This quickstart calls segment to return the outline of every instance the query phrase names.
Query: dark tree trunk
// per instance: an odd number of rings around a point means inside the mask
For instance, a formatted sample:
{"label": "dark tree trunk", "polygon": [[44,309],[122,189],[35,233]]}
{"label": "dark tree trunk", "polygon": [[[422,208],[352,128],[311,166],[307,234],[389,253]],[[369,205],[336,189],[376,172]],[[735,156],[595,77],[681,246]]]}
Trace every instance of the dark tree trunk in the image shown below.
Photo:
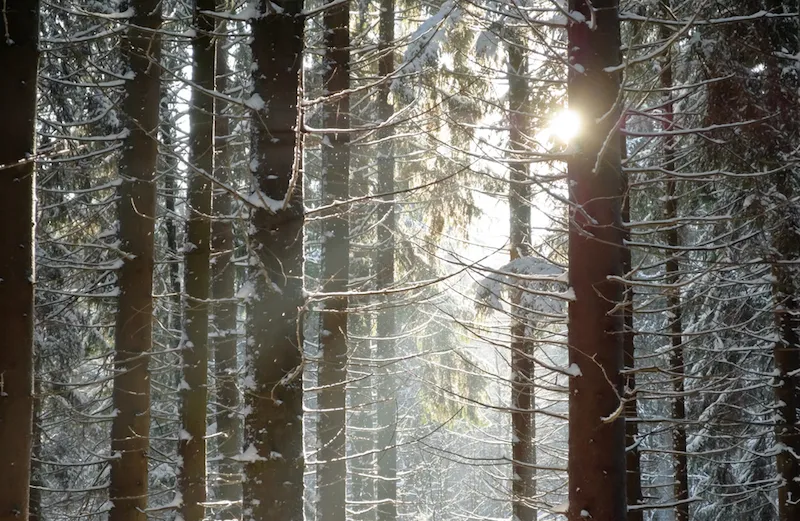
{"label": "dark tree trunk", "polygon": [[604,70],[620,64],[620,43],[617,0],[570,0],[569,12],[582,14],[583,22],[571,17],[568,27],[569,65],[568,93],[570,109],[578,113],[583,123],[580,135],[571,146],[573,150],[568,160],[568,179],[571,199],[569,241],[569,279],[576,298],[569,304],[569,361],[580,369],[580,375],[570,378],[569,413],[569,501],[568,518],[572,521],[584,521],[587,517],[609,521],[621,521],[627,518],[625,459],[625,428],[621,408],[623,355],[622,316],[616,307],[622,298],[622,285],[608,277],[620,277],[622,270],[621,180],[620,147],[617,125],[620,111],[615,105],[619,91],[619,73]]}
{"label": "dark tree trunk", "polygon": [[251,272],[253,291],[248,300],[248,378],[254,383],[245,390],[249,412],[245,421],[245,445],[259,457],[246,460],[242,507],[247,519],[293,521],[303,521],[303,488],[302,327],[300,311],[304,303],[302,291],[303,255],[302,144],[299,133],[299,104],[304,25],[302,0],[260,2],[261,17],[251,21],[253,34],[252,47],[253,58],[258,67],[253,69],[254,94],[264,101],[263,109],[253,103],[252,122],[251,164],[255,191],[253,200],[262,205],[251,213],[250,247],[251,262],[256,265]]}
{"label": "dark tree trunk", "polygon": [[179,453],[182,462],[178,481],[183,500],[181,511],[184,521],[200,521],[205,517],[206,487],[206,423],[208,355],[208,303],[210,288],[210,267],[211,215],[212,205],[210,176],[213,172],[214,130],[213,120],[214,100],[207,92],[214,90],[215,46],[212,36],[215,27],[212,18],[201,13],[215,10],[215,0],[194,0],[192,49],[194,85],[189,110],[190,125],[189,134],[189,183],[187,193],[188,218],[186,232],[185,258],[184,337],[182,352],[183,381],[180,387],[182,428],[179,438]]}
{"label": "dark tree trunk", "polygon": [[[213,201],[214,221],[212,225],[212,249],[213,253],[211,290],[214,303],[214,337],[213,341],[217,405],[216,414],[219,453],[222,458],[218,466],[218,485],[217,499],[227,503],[222,512],[222,519],[241,519],[241,464],[234,459],[241,449],[241,422],[239,416],[239,392],[237,384],[238,363],[237,346],[237,303],[235,299],[235,267],[232,260],[235,245],[232,221],[233,197],[227,190],[218,187],[214,190]],[[231,159],[228,103],[218,98],[215,103],[215,179],[226,185],[230,183],[230,170]],[[227,90],[227,54],[224,48],[225,39],[221,38],[217,41],[216,70],[216,91],[223,93]],[[226,24],[220,23],[217,30],[219,34],[225,34]]]}
{"label": "dark tree trunk", "polygon": [[[180,191],[176,185],[176,176],[178,176],[177,161],[175,157],[167,156],[163,158],[166,164],[166,172],[164,176],[165,210],[165,225],[167,252],[166,257],[169,263],[167,284],[170,294],[168,333],[171,339],[173,335],[181,336],[182,311],[181,298],[180,261],[181,257],[178,253],[178,245],[176,203]],[[171,125],[164,119],[166,115],[166,99],[162,99],[161,139],[165,150],[173,150],[174,142]]]}
{"label": "dark tree trunk", "polygon": [[154,229],[156,192],[155,175],[158,151],[156,136],[159,124],[161,39],[157,30],[161,25],[161,2],[157,0],[137,0],[132,3],[134,14],[130,21],[127,38],[123,39],[122,52],[132,79],[127,81],[125,98],[122,105],[129,133],[119,161],[119,174],[122,180],[119,191],[119,218],[121,249],[126,255],[118,276],[120,292],[115,334],[116,347],[113,404],[117,412],[112,423],[111,452],[120,456],[111,459],[109,498],[113,505],[109,514],[109,521],[146,521],[148,481],[148,447],[150,427],[150,384],[149,361],[152,346],[154,243]]}
{"label": "dark tree trunk", "polygon": [[[778,491],[778,511],[780,521],[794,521],[800,518],[800,463],[795,455],[800,453],[800,429],[798,425],[797,411],[798,369],[800,369],[800,339],[797,334],[800,329],[800,309],[797,298],[797,288],[796,269],[775,262],[772,272],[774,278],[773,289],[773,297],[775,301],[775,317],[780,339],[775,343],[773,354],[776,373],[774,385],[776,402],[778,402],[775,430],[776,442],[785,447],[776,454],[777,469],[781,479]],[[782,226],[773,242],[778,252],[783,255],[789,254],[793,260],[800,256],[798,249],[798,238],[795,230],[787,230],[786,224]],[[778,182],[779,186],[783,185],[785,195],[788,190],[788,182]]]}
{"label": "dark tree trunk", "polygon": [[[376,498],[378,502],[378,521],[395,521],[397,517],[397,441],[396,432],[397,420],[396,383],[393,374],[393,366],[390,362],[396,355],[396,312],[388,297],[383,297],[384,306],[379,312],[376,321],[377,336],[376,355],[380,365],[379,374],[376,418],[377,428],[377,448],[381,451],[377,457]],[[395,164],[393,140],[394,130],[392,126],[386,126],[379,135],[382,141],[378,154],[378,192],[385,195],[380,199],[379,225],[377,232],[376,284],[379,289],[389,289],[395,284],[395,245],[396,223],[394,198],[395,184]],[[378,64],[380,77],[386,77],[394,71],[394,39],[395,9],[394,0],[381,0],[381,10],[379,22],[379,49],[383,53]],[[382,84],[378,92],[379,121],[386,123],[392,118],[395,109],[389,99],[390,81]]]}
{"label": "dark tree trunk", "polygon": [[[800,427],[797,415],[800,362],[800,304],[798,300],[798,268],[791,263],[800,256],[800,238],[797,231],[797,208],[778,218],[780,223],[771,240],[776,262],[772,263],[774,312],[778,339],[773,348],[774,363],[776,376],[773,385],[777,404],[775,431],[776,442],[784,448],[776,453],[777,469],[781,479],[778,491],[778,516],[780,521],[794,521],[800,518],[800,462],[796,455],[800,454]],[[782,201],[793,201],[792,171],[776,173],[775,188]]]}
{"label": "dark tree trunk", "polygon": [[[638,417],[638,406],[635,367],[635,336],[633,320],[633,311],[634,289],[629,283],[625,288],[623,312],[624,316],[623,321],[623,343],[626,399],[624,411],[626,420],[625,425],[626,453],[626,485],[627,501],[629,506],[640,506],[643,502],[643,497],[641,483],[641,464],[639,446]],[[628,176],[624,173],[621,178],[623,196],[622,219],[625,224],[630,221],[630,196]],[[632,257],[630,247],[625,247],[622,252],[622,272],[629,275],[632,268]],[[643,511],[640,507],[628,510],[628,521],[643,521]],[[626,139],[621,135],[621,154],[623,159],[627,156]],[[624,237],[626,241],[630,240],[630,229],[625,226]]]}
{"label": "dark tree trunk", "polygon": [[[673,386],[672,410],[671,414],[674,424],[672,430],[672,442],[674,481],[675,521],[689,521],[689,493],[686,431],[686,412],[684,390],[685,371],[682,322],[682,308],[679,284],[681,280],[679,258],[680,239],[677,224],[668,222],[666,236],[668,246],[666,268],[668,318],[672,348],[670,352],[670,369]],[[671,56],[668,51],[665,61],[661,65],[660,82],[668,97],[664,104],[663,127],[666,134],[664,140],[664,168],[669,172],[675,171],[675,153],[676,141],[674,135],[669,135],[674,129],[674,116],[671,90],[673,86]],[[670,176],[666,182],[666,194],[664,210],[666,221],[674,221],[678,216],[678,201],[676,191],[676,179]],[[667,40],[671,35],[671,31],[664,26],[660,30],[662,40]]]}
{"label": "dark tree trunk", "polygon": [[28,521],[42,521],[42,492],[39,487],[44,486],[41,478],[42,466],[42,436],[41,421],[43,404],[42,385],[42,356],[37,353],[35,357],[34,378],[34,402],[32,432],[31,463],[30,476],[31,483],[29,503],[29,516]]}
{"label": "dark tree trunk", "polygon": [[[345,501],[346,462],[345,457],[345,386],[347,370],[347,296],[333,296],[325,298],[321,321],[320,346],[322,350],[322,359],[319,370],[319,407],[321,411],[318,424],[319,462],[317,472],[318,488],[317,521],[345,521],[346,514]],[[342,93],[349,89],[349,47],[349,3],[326,2],[331,5],[324,13],[325,46],[323,86],[335,99],[325,105],[323,118],[325,129],[349,129],[349,96]],[[322,267],[323,288],[324,293],[340,293],[348,290],[349,270],[349,220],[346,212],[340,211],[324,219],[324,241]],[[323,198],[325,204],[349,199],[349,172],[350,154],[348,133],[331,131],[325,134],[322,150]]]}
{"label": "dark tree trunk", "polygon": [[[534,521],[537,516],[536,509],[532,507],[536,489],[535,456],[534,440],[535,436],[535,425],[533,414],[534,403],[532,345],[526,334],[528,319],[523,303],[523,290],[512,289],[511,355],[512,389],[511,403],[512,409],[512,490],[514,518],[520,521]],[[522,163],[525,148],[524,137],[530,133],[529,110],[529,94],[527,68],[528,61],[522,40],[516,35],[508,40],[509,124],[509,149],[523,153],[514,153],[509,164],[510,174],[509,197],[510,223],[510,258],[513,260],[530,255],[530,189],[527,165]],[[524,281],[517,281],[516,285],[523,285]]]}
{"label": "dark tree trunk", "polygon": [[3,254],[0,258],[0,330],[3,336],[3,346],[0,350],[0,469],[0,521],[28,519],[29,505],[30,463],[34,407],[33,378],[34,262],[33,258],[34,208],[34,164],[31,159],[35,153],[34,134],[35,127],[38,57],[39,1],[9,0],[3,4],[3,26],[6,37],[0,46],[0,106],[4,119],[0,136],[0,199],[0,217],[3,227],[0,239]]}
{"label": "dark tree trunk", "polygon": [[[794,521],[800,518],[800,460],[800,427],[796,410],[800,405],[800,309],[800,273],[794,263],[800,256],[800,208],[795,200],[797,170],[778,163],[783,169],[773,175],[769,191],[775,194],[775,207],[779,209],[771,239],[772,276],[773,280],[772,289],[777,340],[773,348],[774,365],[776,375],[773,384],[777,404],[776,411],[775,438],[783,449],[776,452],[776,464],[780,480],[778,491],[778,517],[780,521]],[[782,49],[785,55],[791,56],[800,50],[797,17],[770,20],[758,30],[766,63],[766,95],[763,100],[765,112],[773,117],[760,129],[767,138],[762,151],[766,164],[791,154],[800,130],[798,123],[797,78],[785,72],[791,61],[780,62],[775,53],[775,49]],[[796,11],[796,5],[789,7],[779,0],[770,0],[766,6],[769,12]]]}

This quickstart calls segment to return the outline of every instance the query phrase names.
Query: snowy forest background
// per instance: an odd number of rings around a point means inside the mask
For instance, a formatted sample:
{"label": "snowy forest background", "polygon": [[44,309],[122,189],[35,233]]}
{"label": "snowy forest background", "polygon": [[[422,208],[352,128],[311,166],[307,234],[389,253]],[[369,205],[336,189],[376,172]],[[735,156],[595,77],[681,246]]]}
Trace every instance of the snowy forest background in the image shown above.
{"label": "snowy forest background", "polygon": [[[0,509],[0,521],[116,521],[230,519],[269,521],[520,520],[683,521],[800,520],[800,343],[798,201],[800,142],[800,2],[772,0],[306,0],[4,0],[0,44],[0,223]],[[608,410],[575,405],[581,396],[613,404]],[[577,310],[588,287],[595,315]]]}

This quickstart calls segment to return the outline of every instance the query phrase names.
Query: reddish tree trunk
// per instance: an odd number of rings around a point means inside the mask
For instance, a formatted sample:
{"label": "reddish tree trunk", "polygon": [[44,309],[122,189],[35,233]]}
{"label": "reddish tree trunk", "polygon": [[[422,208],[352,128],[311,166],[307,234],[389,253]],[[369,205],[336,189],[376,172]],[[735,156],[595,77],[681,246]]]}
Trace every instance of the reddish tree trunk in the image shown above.
{"label": "reddish tree trunk", "polygon": [[34,271],[33,248],[34,210],[34,164],[31,159],[34,153],[34,133],[36,117],[36,96],[38,57],[38,1],[10,0],[3,4],[3,26],[6,37],[0,45],[0,109],[5,121],[0,130],[0,219],[3,227],[0,239],[0,328],[4,342],[0,350],[0,470],[0,521],[24,520],[28,519],[33,410],[33,325]]}
{"label": "reddish tree trunk", "polygon": [[627,516],[625,464],[625,428],[621,410],[623,353],[621,312],[615,308],[622,298],[622,285],[608,278],[620,276],[622,271],[622,236],[621,213],[622,193],[620,147],[617,125],[620,112],[615,106],[619,90],[619,73],[604,70],[620,64],[618,5],[616,0],[571,0],[568,39],[570,67],[568,85],[570,109],[578,113],[583,123],[580,135],[571,146],[573,151],[568,160],[568,180],[570,187],[569,278],[576,298],[569,304],[569,329],[570,363],[578,366],[581,374],[570,379],[569,412],[569,501],[568,518],[572,521],[584,521],[589,518],[607,521],[623,521]]}

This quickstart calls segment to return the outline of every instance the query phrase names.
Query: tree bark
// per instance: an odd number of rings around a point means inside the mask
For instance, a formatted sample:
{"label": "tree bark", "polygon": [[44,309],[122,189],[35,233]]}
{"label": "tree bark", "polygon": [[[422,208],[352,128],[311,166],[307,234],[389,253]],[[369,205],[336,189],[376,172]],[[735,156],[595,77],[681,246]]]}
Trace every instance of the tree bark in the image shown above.
{"label": "tree bark", "polygon": [[[168,272],[168,288],[171,294],[169,301],[169,310],[168,333],[170,339],[181,333],[182,316],[180,266],[181,257],[178,253],[178,245],[176,202],[180,191],[176,185],[176,175],[178,177],[177,158],[170,156],[163,158],[167,170],[164,176],[165,210],[165,225],[167,252],[166,257],[169,263]],[[167,100],[162,97],[161,132],[161,137],[164,149],[173,150],[174,140],[170,123],[164,119],[166,110]]]}
{"label": "tree bark", "polygon": [[[512,408],[512,490],[514,518],[520,521],[534,521],[537,516],[536,509],[532,507],[536,489],[535,456],[535,425],[533,414],[534,403],[532,345],[526,335],[527,315],[523,305],[524,291],[517,289],[512,289],[511,356],[512,386],[511,404]],[[513,151],[509,165],[510,174],[509,197],[510,225],[510,260],[530,256],[530,189],[527,165],[522,163],[525,146],[522,140],[530,131],[529,113],[528,59],[520,37],[516,33],[508,39],[509,124],[509,149]],[[517,285],[525,284],[518,280]]]}
{"label": "tree bark", "polygon": [[[676,505],[674,509],[675,521],[689,521],[689,492],[686,429],[686,412],[684,391],[685,371],[682,323],[682,308],[679,284],[681,280],[678,248],[681,247],[677,224],[669,223],[666,235],[668,247],[667,253],[666,272],[668,317],[670,332],[671,348],[669,361],[673,387],[673,396],[671,406],[671,414],[674,424],[672,431],[673,468],[674,478],[673,494]],[[664,132],[664,168],[669,172],[676,171],[675,155],[676,139],[673,135],[668,134],[674,130],[674,114],[671,90],[673,86],[671,56],[670,51],[661,65],[660,79],[661,85],[668,97],[664,104],[662,119]],[[666,181],[666,193],[664,209],[665,219],[670,222],[678,217],[678,201],[676,193],[676,179],[670,176]],[[671,31],[663,25],[660,29],[660,38],[665,41],[671,37]]]}
{"label": "tree bark", "polygon": [[188,218],[186,231],[185,260],[184,335],[182,348],[183,380],[180,385],[182,429],[179,438],[179,454],[181,461],[178,483],[183,499],[181,513],[185,521],[200,521],[205,517],[206,487],[206,409],[208,398],[207,374],[208,368],[208,303],[210,288],[210,256],[212,196],[209,176],[213,173],[214,127],[213,121],[214,100],[207,92],[214,90],[215,47],[212,37],[214,26],[212,18],[201,13],[215,10],[215,0],[194,0],[192,49],[193,63],[193,83],[189,114],[190,121],[189,138],[189,183],[187,193]]}
{"label": "tree bark", "polygon": [[42,389],[43,364],[41,354],[36,353],[34,364],[34,401],[32,431],[30,482],[29,513],[28,521],[42,521],[42,493],[40,489],[44,484],[41,478],[42,466],[42,434],[41,421],[44,403]]}
{"label": "tree bark", "polygon": [[0,472],[0,521],[27,519],[29,512],[30,463],[33,421],[33,379],[34,261],[33,257],[34,209],[34,164],[31,159],[35,153],[36,95],[38,60],[39,1],[9,0],[3,6],[3,26],[6,39],[0,45],[0,105],[4,119],[0,136],[0,199],[0,217],[3,227],[0,239],[3,254],[0,258],[0,327],[5,341],[0,353]]}
{"label": "tree bark", "polygon": [[[772,291],[777,339],[772,350],[776,375],[773,384],[776,403],[775,439],[782,449],[776,452],[776,465],[780,479],[778,491],[778,517],[780,521],[793,521],[800,518],[800,427],[796,410],[800,405],[800,311],[798,270],[794,262],[800,256],[799,211],[795,195],[796,169],[779,164],[769,167],[785,166],[768,181],[771,185],[768,190],[776,195],[775,202],[777,227],[772,231],[770,256],[773,260],[771,270],[773,278]],[[793,17],[785,20],[778,19],[767,21],[766,27],[760,27],[758,32],[766,62],[765,113],[775,116],[776,121],[771,121],[760,129],[766,137],[767,144],[761,151],[767,164],[790,154],[800,130],[797,119],[797,79],[784,73],[789,62],[781,63],[774,51],[781,48],[786,55],[794,55],[799,49],[797,18]],[[765,7],[772,12],[779,13],[788,9],[780,0],[770,0]]]}
{"label": "tree bark", "polygon": [[[319,462],[317,473],[318,487],[317,521],[346,521],[345,491],[346,462],[345,457],[345,384],[347,377],[347,310],[348,300],[346,296],[332,296],[325,299],[321,320],[320,346],[323,354],[319,370],[319,407],[321,411],[318,424]],[[349,4],[330,0],[323,16],[323,25],[325,33],[325,55],[323,59],[323,88],[334,98],[324,106],[324,128],[333,130],[325,134],[322,148],[323,188],[323,200],[325,204],[349,199],[349,173],[350,153],[348,132],[334,132],[349,129],[349,97],[346,93],[350,86],[349,69]],[[347,291],[349,276],[349,220],[346,212],[339,212],[324,219],[322,273],[323,281],[322,288],[324,293],[339,293]]]}
{"label": "tree bark", "polygon": [[155,176],[158,152],[157,135],[159,122],[161,37],[157,30],[161,25],[161,2],[157,0],[138,0],[132,3],[134,11],[126,37],[122,43],[122,54],[131,76],[126,85],[126,95],[122,106],[129,132],[119,162],[119,174],[122,180],[119,191],[119,219],[121,250],[126,253],[118,276],[120,293],[115,333],[116,346],[113,403],[117,413],[112,422],[111,459],[109,498],[113,505],[109,514],[109,521],[146,521],[148,481],[148,451],[150,424],[150,384],[149,361],[152,345],[154,233],[156,191]]}
{"label": "tree bark", "polygon": [[[797,411],[798,369],[800,369],[800,339],[797,334],[800,329],[800,307],[797,300],[797,281],[796,269],[776,262],[772,266],[773,281],[773,298],[775,302],[775,317],[779,340],[774,344],[773,353],[776,375],[774,383],[775,397],[777,403],[775,432],[776,442],[783,447],[775,454],[778,473],[781,479],[778,491],[778,516],[781,521],[793,521],[800,518],[800,464],[796,455],[800,453],[800,429],[798,425]],[[784,258],[796,259],[800,253],[797,246],[798,240],[797,233],[788,226],[791,221],[787,219],[774,240],[774,248]],[[779,190],[791,200],[788,181],[778,182]],[[788,174],[777,174],[781,177]]]}
{"label": "tree bark", "polygon": [[[376,319],[376,358],[380,365],[379,372],[376,419],[377,429],[377,449],[381,450],[377,457],[376,498],[378,502],[377,521],[395,521],[397,517],[397,417],[396,384],[390,361],[396,356],[396,314],[389,297],[383,297],[384,308],[380,310]],[[378,154],[378,193],[385,194],[380,200],[379,226],[377,230],[376,284],[379,289],[390,289],[395,282],[396,217],[394,199],[395,184],[394,127],[388,124],[379,134],[380,144]],[[394,72],[394,43],[395,5],[394,0],[381,0],[381,9],[379,21],[379,50],[382,54],[378,64],[380,77],[384,78]],[[390,122],[395,109],[389,98],[391,84],[387,81],[381,84],[378,93],[379,120],[383,123]]]}
{"label": "tree bark", "polygon": [[303,521],[303,511],[302,334],[301,311],[303,304],[303,232],[304,214],[301,171],[302,142],[299,136],[302,58],[304,25],[302,0],[272,1],[259,3],[261,16],[251,21],[253,34],[251,49],[256,66],[253,70],[254,95],[264,101],[263,109],[253,104],[252,120],[251,167],[255,188],[254,200],[264,205],[252,211],[250,232],[252,291],[248,303],[248,380],[252,382],[245,388],[246,402],[250,411],[245,420],[245,446],[256,457],[246,458],[243,492],[243,511],[245,520]]}
{"label": "tree bark", "polygon": [[[238,365],[237,344],[237,303],[235,299],[235,267],[232,260],[235,245],[232,221],[233,203],[231,194],[226,189],[216,188],[213,193],[213,210],[215,219],[212,225],[212,282],[211,291],[214,304],[213,325],[214,331],[213,344],[217,400],[216,417],[218,438],[218,450],[221,457],[218,468],[217,500],[228,502],[222,511],[223,519],[241,519],[242,478],[241,464],[233,458],[240,452],[242,431],[239,415],[240,398],[237,382]],[[231,165],[230,127],[227,101],[218,98],[215,102],[215,153],[214,178],[228,186],[231,178],[229,170]],[[216,44],[216,91],[223,94],[227,89],[227,55],[224,49],[225,39],[219,38]],[[226,24],[220,23],[217,29],[218,34],[225,34]]]}
{"label": "tree bark", "polygon": [[[626,469],[626,490],[628,506],[638,506],[643,504],[643,498],[641,482],[641,463],[639,447],[638,416],[638,406],[635,367],[635,336],[633,320],[633,309],[634,291],[631,285],[627,284],[624,291],[623,320],[623,350],[624,354],[623,365],[626,372],[625,377],[626,402],[624,407],[625,419]],[[623,173],[621,177],[623,198],[622,218],[623,223],[628,223],[630,219],[630,196],[628,175]],[[631,248],[626,246],[622,252],[622,270],[624,274],[630,274],[632,267]],[[627,521],[643,521],[643,509],[637,508],[628,510]],[[620,139],[621,159],[627,158],[626,140],[622,135]],[[624,230],[624,241],[630,241],[630,229],[626,226]]]}
{"label": "tree bark", "polygon": [[620,111],[616,103],[620,87],[619,72],[607,72],[605,68],[620,65],[620,42],[617,0],[569,0],[569,11],[582,14],[583,21],[572,15],[568,25],[569,69],[568,90],[570,109],[579,114],[583,124],[579,138],[569,146],[572,150],[568,160],[568,179],[571,201],[569,235],[569,279],[576,298],[569,303],[569,329],[570,363],[580,369],[580,374],[570,379],[569,412],[569,499],[568,518],[572,521],[584,521],[587,517],[609,521],[623,521],[627,516],[625,462],[625,429],[621,408],[623,354],[622,317],[617,307],[622,297],[622,285],[608,277],[619,277],[622,271],[621,176],[620,142],[617,128]]}

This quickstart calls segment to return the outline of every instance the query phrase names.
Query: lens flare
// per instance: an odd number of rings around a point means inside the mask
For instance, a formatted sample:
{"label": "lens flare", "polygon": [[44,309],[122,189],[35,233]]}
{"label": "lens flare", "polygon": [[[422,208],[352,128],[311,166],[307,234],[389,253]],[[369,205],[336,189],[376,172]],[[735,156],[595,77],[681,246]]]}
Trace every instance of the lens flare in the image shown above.
{"label": "lens flare", "polygon": [[551,119],[549,127],[550,134],[562,143],[567,144],[579,134],[581,125],[581,121],[580,117],[576,112],[569,110],[563,110],[557,114]]}

